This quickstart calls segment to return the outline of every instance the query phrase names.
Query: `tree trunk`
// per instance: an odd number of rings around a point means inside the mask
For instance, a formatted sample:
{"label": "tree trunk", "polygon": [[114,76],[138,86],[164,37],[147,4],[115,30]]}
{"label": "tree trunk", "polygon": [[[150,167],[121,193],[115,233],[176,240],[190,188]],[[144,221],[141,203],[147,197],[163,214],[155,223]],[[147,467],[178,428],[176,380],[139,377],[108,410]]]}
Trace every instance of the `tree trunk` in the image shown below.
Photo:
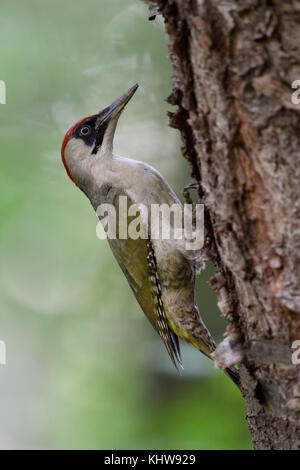
{"label": "tree trunk", "polygon": [[191,165],[192,175],[200,184],[200,197],[206,208],[206,226],[210,243],[204,248],[216,266],[216,274],[211,281],[218,297],[218,306],[228,322],[227,338],[217,350],[216,362],[224,365],[239,360],[249,427],[255,449],[300,449],[300,365],[292,363],[292,343],[300,338],[300,297],[299,286],[300,250],[299,195],[300,105],[293,104],[291,83],[300,77],[300,2],[275,0],[156,0],[165,19],[169,42],[170,57],[173,67],[173,91],[168,101],[179,108],[174,114],[170,114],[172,126],[180,130],[184,141],[183,153]]}

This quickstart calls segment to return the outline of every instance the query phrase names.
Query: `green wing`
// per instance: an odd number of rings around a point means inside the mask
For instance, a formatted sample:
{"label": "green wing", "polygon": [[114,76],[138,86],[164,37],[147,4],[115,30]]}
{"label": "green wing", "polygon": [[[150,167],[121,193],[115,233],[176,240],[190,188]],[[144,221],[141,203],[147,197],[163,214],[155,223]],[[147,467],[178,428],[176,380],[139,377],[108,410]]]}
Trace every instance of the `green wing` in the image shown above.
{"label": "green wing", "polygon": [[[119,196],[127,196],[127,201],[128,207],[133,203],[129,196],[122,189],[114,189],[109,192],[108,202],[114,205],[116,210],[117,232],[117,239],[108,238],[109,245],[116,259],[127,279],[132,290],[138,302],[146,316],[163,341],[172,361],[176,368],[182,366],[178,338],[169,328],[163,304],[154,249],[150,239],[139,238],[135,240],[131,238],[123,239],[118,238],[119,204]],[[135,217],[127,217],[127,228],[129,224]]]}

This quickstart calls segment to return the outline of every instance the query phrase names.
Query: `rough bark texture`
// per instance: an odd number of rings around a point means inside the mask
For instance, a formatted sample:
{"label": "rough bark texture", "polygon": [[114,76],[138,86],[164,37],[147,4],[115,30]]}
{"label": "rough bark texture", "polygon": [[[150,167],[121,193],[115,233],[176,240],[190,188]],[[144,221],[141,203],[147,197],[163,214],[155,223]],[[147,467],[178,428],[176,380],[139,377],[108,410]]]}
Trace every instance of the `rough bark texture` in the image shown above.
{"label": "rough bark texture", "polygon": [[240,360],[247,418],[255,449],[300,449],[300,366],[291,363],[291,346],[294,340],[300,339],[300,298],[299,285],[300,251],[299,194],[300,107],[291,103],[291,83],[300,77],[300,2],[275,0],[156,0],[165,19],[169,42],[170,57],[173,67],[173,91],[168,102],[178,106],[177,111],[171,115],[171,125],[179,129],[184,141],[183,153],[190,163],[193,177],[200,182],[200,197],[206,208],[206,226],[210,240],[206,250],[218,270],[211,283],[217,294],[219,308],[229,322],[224,358],[228,352]]}

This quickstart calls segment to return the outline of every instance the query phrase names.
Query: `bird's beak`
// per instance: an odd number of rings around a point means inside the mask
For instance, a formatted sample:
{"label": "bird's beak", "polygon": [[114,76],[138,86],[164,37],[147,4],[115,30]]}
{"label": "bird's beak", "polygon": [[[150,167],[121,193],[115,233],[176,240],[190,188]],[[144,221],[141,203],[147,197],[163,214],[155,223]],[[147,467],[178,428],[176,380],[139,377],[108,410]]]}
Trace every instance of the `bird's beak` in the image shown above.
{"label": "bird's beak", "polygon": [[114,102],[99,113],[96,123],[96,130],[103,124],[116,117],[119,116],[122,111],[134,94],[138,87],[138,84],[135,84],[122,95],[114,101]]}

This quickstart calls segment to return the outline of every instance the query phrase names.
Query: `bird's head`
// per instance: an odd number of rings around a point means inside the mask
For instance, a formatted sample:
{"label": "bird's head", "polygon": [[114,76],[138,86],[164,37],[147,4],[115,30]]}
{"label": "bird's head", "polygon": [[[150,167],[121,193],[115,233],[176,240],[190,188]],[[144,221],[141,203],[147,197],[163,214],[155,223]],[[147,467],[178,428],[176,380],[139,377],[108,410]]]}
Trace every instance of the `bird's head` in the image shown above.
{"label": "bird's head", "polygon": [[137,83],[127,91],[110,105],[98,113],[84,118],[79,121],[69,129],[64,138],[61,150],[62,160],[68,175],[75,184],[78,184],[83,177],[89,172],[96,159],[107,157],[112,155],[114,132],[119,118],[124,108],[135,92],[138,87]]}

